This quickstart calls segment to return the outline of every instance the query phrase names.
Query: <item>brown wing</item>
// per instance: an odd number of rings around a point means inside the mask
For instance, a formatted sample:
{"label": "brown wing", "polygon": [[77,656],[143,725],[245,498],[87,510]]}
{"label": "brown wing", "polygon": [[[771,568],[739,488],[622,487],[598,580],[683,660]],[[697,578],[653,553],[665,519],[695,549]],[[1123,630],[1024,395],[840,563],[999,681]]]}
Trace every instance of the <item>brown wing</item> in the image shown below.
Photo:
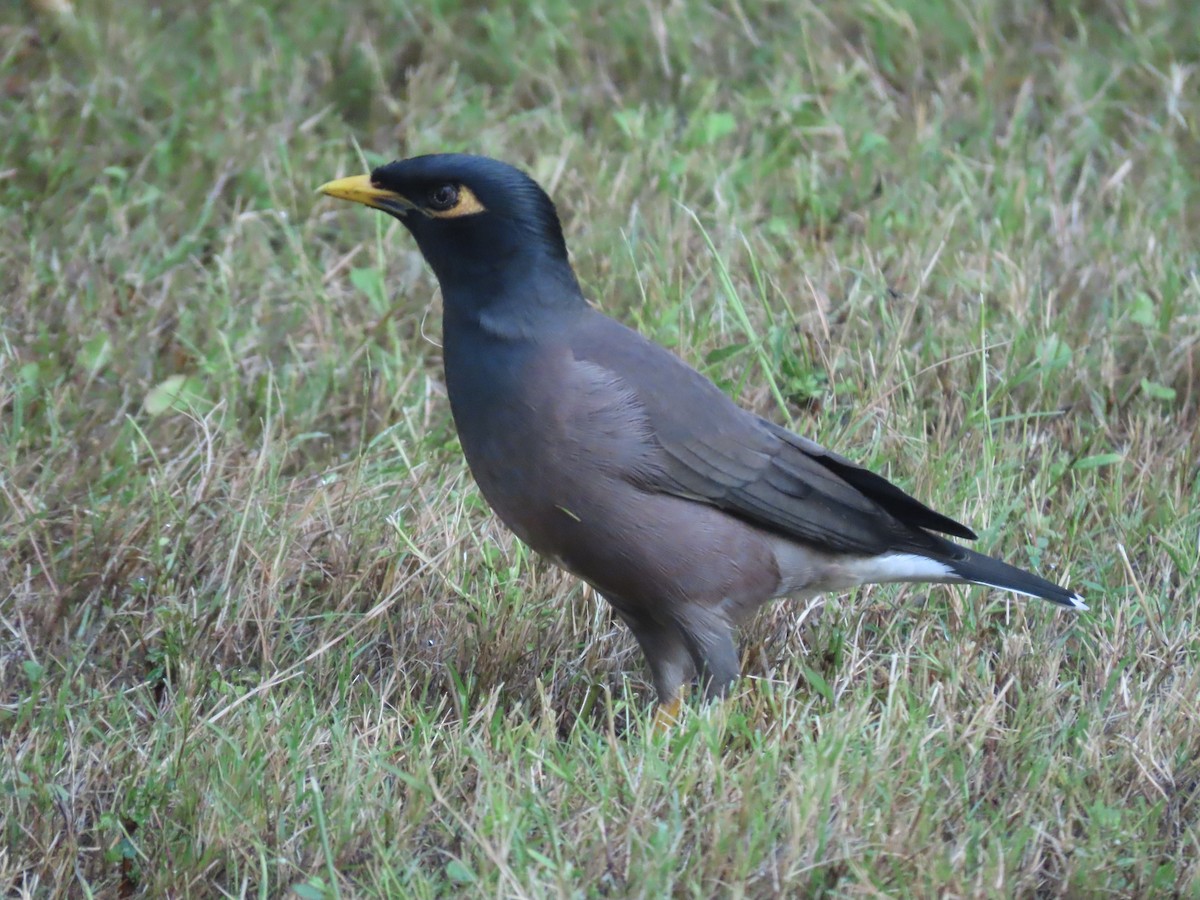
{"label": "brown wing", "polygon": [[608,369],[637,395],[644,407],[650,434],[629,438],[656,442],[658,451],[644,455],[648,462],[626,476],[641,487],[708,503],[763,528],[827,550],[868,555],[892,551],[927,551],[944,548],[945,542],[926,533],[926,529],[973,540],[973,531],[917,501],[887,480],[814,443],[739,408],[712,383],[668,351],[597,312],[571,337],[575,357]]}

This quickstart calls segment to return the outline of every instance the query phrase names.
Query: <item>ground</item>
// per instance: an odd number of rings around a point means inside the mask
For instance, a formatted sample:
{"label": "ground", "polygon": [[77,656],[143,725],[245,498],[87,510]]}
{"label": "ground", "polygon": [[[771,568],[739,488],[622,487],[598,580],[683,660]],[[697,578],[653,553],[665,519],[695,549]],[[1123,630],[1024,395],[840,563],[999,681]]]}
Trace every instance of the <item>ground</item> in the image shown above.
{"label": "ground", "polygon": [[[42,0],[0,7],[0,289],[0,888],[9,896],[1099,896],[1200,896],[1200,575],[1200,384],[1200,6],[1195,3],[869,0],[740,3],[543,0],[485,12],[455,0],[151,4]],[[1092,609],[1083,615],[977,588],[879,587],[768,608],[741,634],[746,677],[723,705],[691,704],[671,734],[655,736],[647,674],[631,638],[594,593],[524,550],[488,512],[462,463],[441,381],[437,288],[404,230],[385,216],[318,197],[317,185],[395,157],[442,150],[484,152],[527,167],[555,197],[587,296],[702,369],[741,402],[872,467],[980,533],[979,547],[1081,590]]]}

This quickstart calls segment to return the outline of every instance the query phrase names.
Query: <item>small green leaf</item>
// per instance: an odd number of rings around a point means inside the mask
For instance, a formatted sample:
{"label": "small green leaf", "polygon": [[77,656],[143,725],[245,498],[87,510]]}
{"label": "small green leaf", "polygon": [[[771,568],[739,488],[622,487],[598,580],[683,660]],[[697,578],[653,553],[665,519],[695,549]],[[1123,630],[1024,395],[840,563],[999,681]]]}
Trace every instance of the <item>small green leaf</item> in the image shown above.
{"label": "small green leaf", "polygon": [[773,236],[787,238],[792,238],[795,234],[795,226],[793,222],[781,216],[774,216],[767,220],[766,227],[767,232]]}
{"label": "small green leaf", "polygon": [[1124,458],[1121,454],[1113,452],[1108,453],[1098,454],[1083,458],[1074,463],[1073,468],[1077,470],[1086,470],[1098,468],[1121,463]]}
{"label": "small green leaf", "polygon": [[735,132],[737,128],[737,121],[733,114],[726,112],[712,112],[705,117],[701,131],[703,144],[709,145]]}
{"label": "small green leaf", "polygon": [[386,295],[382,273],[376,266],[352,268],[350,272],[350,281],[358,289],[364,293],[373,304],[384,305]]}
{"label": "small green leaf", "polygon": [[642,118],[640,110],[634,109],[625,109],[614,112],[614,121],[625,136],[634,140],[640,140],[644,131]]}
{"label": "small green leaf", "polygon": [[1171,387],[1143,378],[1140,383],[1142,391],[1149,396],[1154,399],[1166,402],[1171,402],[1175,400],[1176,396],[1176,391]]}
{"label": "small green leaf", "polygon": [[446,875],[453,881],[460,884],[472,884],[477,881],[477,877],[469,867],[460,860],[455,859],[450,861],[445,868]]}
{"label": "small green leaf", "polygon": [[324,900],[329,895],[322,880],[318,878],[313,878],[308,881],[294,884],[291,889],[294,894],[302,900]]}
{"label": "small green leaf", "polygon": [[747,347],[747,343],[737,343],[717,348],[709,352],[705,357],[706,364],[715,364],[737,355]]}
{"label": "small green leaf", "polygon": [[1070,346],[1054,333],[1047,335],[1038,345],[1038,361],[1043,369],[1051,372],[1060,371],[1070,366],[1073,354]]}
{"label": "small green leaf", "polygon": [[831,704],[834,702],[833,692],[824,677],[810,667],[805,666],[803,670],[806,679],[812,688],[827,702]]}
{"label": "small green leaf", "polygon": [[128,837],[122,837],[118,842],[115,849],[116,854],[120,859],[130,861],[137,859],[137,848]]}
{"label": "small green leaf", "polygon": [[152,416],[157,416],[170,410],[179,411],[193,411],[206,409],[212,405],[203,393],[203,382],[197,377],[178,374],[168,377],[150,390],[143,401],[144,410]]}
{"label": "small green leaf", "polygon": [[1161,895],[1169,895],[1176,886],[1176,870],[1175,863],[1169,860],[1159,864],[1154,871],[1152,878],[1156,892],[1161,892]]}
{"label": "small green leaf", "polygon": [[1158,320],[1154,301],[1147,293],[1140,291],[1134,296],[1130,310],[1130,319],[1137,324],[1146,327],[1156,327]]}
{"label": "small green leaf", "polygon": [[79,363],[88,371],[89,375],[94,376],[106,366],[111,359],[112,347],[111,341],[107,333],[102,332],[88,339],[81,347],[78,359]]}
{"label": "small green leaf", "polygon": [[26,677],[30,682],[35,684],[41,680],[44,670],[44,666],[33,660],[24,660],[22,666]]}
{"label": "small green leaf", "polygon": [[890,142],[884,135],[870,131],[863,135],[859,142],[857,151],[859,156],[866,156],[881,148],[886,148]]}

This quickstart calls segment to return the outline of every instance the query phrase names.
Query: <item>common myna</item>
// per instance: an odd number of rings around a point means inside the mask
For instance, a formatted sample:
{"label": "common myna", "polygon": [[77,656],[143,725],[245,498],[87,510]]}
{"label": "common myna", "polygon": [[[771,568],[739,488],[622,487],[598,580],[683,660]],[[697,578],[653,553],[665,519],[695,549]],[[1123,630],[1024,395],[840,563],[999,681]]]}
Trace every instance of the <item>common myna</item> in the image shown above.
{"label": "common myna", "polygon": [[440,153],[399,161],[321,186],[322,193],[386,211],[410,230],[443,292],[444,369],[451,410],[467,461],[482,494],[504,523],[527,545],[595,587],[633,631],[648,661],[662,708],[674,714],[682,685],[699,674],[707,695],[721,694],[740,672],[733,630],[770,599],[890,582],[971,582],[1042,599],[1073,609],[1086,609],[1081,595],[939,536],[975,539],[971,529],[929,508],[880,476],[744,409],[676,356],[587,304],[570,263],[556,208],[537,182],[510,165],[486,157]]}

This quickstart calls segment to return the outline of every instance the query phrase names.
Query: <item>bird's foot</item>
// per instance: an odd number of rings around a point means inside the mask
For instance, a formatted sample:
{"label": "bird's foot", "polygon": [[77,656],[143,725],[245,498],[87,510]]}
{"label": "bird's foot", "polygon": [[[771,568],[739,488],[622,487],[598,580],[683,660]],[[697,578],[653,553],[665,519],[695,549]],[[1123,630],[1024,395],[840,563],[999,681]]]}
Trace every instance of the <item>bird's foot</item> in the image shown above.
{"label": "bird's foot", "polygon": [[653,722],[653,730],[656,735],[661,735],[669,732],[679,721],[682,710],[682,694],[678,694],[669,701],[660,703],[655,710]]}

